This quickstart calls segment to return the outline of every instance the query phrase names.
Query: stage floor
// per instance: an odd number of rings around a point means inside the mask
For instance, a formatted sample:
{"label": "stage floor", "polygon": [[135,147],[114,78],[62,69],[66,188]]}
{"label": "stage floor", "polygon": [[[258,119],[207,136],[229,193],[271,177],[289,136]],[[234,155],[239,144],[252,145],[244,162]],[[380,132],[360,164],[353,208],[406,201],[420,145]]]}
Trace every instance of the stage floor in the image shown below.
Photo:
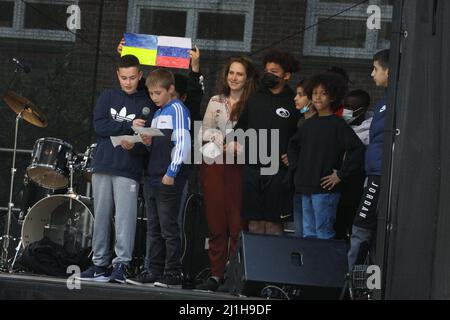
{"label": "stage floor", "polygon": [[211,292],[183,289],[170,289],[145,286],[140,286],[128,284],[100,283],[81,281],[79,289],[69,289],[67,283],[67,279],[44,276],[16,274],[0,273],[0,300],[104,300],[226,300],[247,299],[244,297],[239,297],[225,293]]}

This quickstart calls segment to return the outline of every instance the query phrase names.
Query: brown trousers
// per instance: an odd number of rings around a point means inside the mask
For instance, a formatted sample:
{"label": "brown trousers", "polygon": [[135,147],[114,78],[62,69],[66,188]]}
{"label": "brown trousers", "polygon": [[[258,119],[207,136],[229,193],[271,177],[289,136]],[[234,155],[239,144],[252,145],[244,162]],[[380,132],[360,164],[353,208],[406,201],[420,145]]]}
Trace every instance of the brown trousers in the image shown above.
{"label": "brown trousers", "polygon": [[240,215],[241,210],[242,198],[241,166],[237,165],[213,164],[211,165],[203,164],[201,168],[201,179],[204,197],[204,205],[208,223],[209,231],[209,258],[211,266],[211,275],[219,278],[223,277],[226,264],[229,258],[234,254],[240,231],[246,227]]}

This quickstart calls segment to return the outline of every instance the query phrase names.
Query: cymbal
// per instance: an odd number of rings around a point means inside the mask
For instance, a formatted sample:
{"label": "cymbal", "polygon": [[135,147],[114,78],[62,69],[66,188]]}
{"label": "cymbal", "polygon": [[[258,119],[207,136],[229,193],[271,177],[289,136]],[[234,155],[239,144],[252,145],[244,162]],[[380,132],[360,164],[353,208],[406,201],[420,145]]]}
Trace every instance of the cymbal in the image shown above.
{"label": "cymbal", "polygon": [[8,91],[3,97],[3,99],[13,111],[17,114],[22,113],[22,118],[28,122],[38,127],[42,128],[47,127],[48,123],[47,118],[43,112],[39,108],[26,98],[20,96],[12,91]]}

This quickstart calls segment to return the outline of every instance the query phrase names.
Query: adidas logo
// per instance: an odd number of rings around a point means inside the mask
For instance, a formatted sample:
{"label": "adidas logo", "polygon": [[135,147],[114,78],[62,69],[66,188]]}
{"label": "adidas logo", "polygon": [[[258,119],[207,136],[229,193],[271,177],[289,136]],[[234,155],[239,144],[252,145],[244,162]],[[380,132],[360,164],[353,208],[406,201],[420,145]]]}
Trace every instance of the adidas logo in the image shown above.
{"label": "adidas logo", "polygon": [[114,120],[120,122],[126,121],[130,122],[134,120],[136,117],[136,115],[135,114],[131,114],[127,115],[127,111],[126,107],[123,107],[118,114],[115,109],[111,108],[110,111],[111,115]]}

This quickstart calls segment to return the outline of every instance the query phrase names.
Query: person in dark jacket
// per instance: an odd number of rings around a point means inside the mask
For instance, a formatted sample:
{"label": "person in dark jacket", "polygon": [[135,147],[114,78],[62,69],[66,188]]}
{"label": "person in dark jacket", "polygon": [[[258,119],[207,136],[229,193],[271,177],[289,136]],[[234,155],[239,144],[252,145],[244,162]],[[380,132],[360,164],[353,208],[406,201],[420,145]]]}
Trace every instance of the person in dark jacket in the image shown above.
{"label": "person in dark jacket", "polygon": [[[117,75],[120,85],[120,89],[115,88],[104,91],[98,99],[94,112],[94,127],[98,137],[97,142],[97,147],[93,160],[93,173],[92,180],[95,215],[94,229],[92,245],[93,249],[93,266],[81,273],[80,278],[86,280],[104,282],[111,281],[125,283],[125,267],[131,262],[134,243],[137,212],[137,200],[139,189],[139,182],[143,172],[145,148],[141,143],[129,149],[125,140],[121,141],[122,147],[113,145],[110,137],[135,134],[131,126],[145,126],[145,120],[140,119],[143,108],[150,108],[150,118],[156,109],[146,92],[138,89],[138,83],[142,76],[139,61],[135,56],[127,55],[121,58],[118,66]],[[115,221],[115,250],[116,258],[112,261],[113,269],[111,276],[107,275],[107,268],[111,262],[110,238],[113,216]]]}
{"label": "person in dark jacket", "polygon": [[[384,139],[384,124],[387,105],[385,97],[374,106],[374,114],[369,133],[369,144],[367,147],[365,158],[365,171],[367,179],[366,185],[361,202],[353,223],[351,241],[351,245],[348,256],[349,271],[352,271],[354,265],[363,263],[365,261],[359,261],[358,257],[365,257],[367,255],[364,251],[369,250],[372,258],[375,252],[375,235],[377,224],[377,208],[380,186]],[[389,75],[389,57],[390,51],[386,49],[375,54],[373,60],[373,70],[371,75],[377,87],[387,88]]]}
{"label": "person in dark jacket", "polygon": [[290,170],[294,171],[295,192],[302,194],[303,222],[303,238],[333,239],[335,235],[334,225],[337,207],[340,197],[341,182],[363,167],[364,146],[349,125],[341,118],[334,114],[346,92],[346,86],[336,74],[328,73],[313,76],[307,83],[306,90],[308,96],[312,101],[317,112],[317,116],[310,119],[300,128],[290,142],[288,156],[290,164]]}
{"label": "person in dark jacket", "polygon": [[[296,109],[294,101],[295,93],[287,84],[293,73],[298,71],[299,63],[291,54],[279,51],[272,51],[265,56],[263,62],[265,72],[262,78],[260,90],[250,96],[234,129],[235,135],[240,128],[248,134],[255,134],[257,141],[245,143],[245,164],[243,172],[243,201],[241,213],[242,217],[249,222],[249,231],[253,233],[266,234],[283,234],[282,216],[292,214],[292,194],[289,187],[288,178],[288,167],[287,148],[289,140],[295,133],[300,114]],[[231,142],[232,146],[237,151],[242,147],[242,143]],[[270,160],[263,154],[270,155]]]}

